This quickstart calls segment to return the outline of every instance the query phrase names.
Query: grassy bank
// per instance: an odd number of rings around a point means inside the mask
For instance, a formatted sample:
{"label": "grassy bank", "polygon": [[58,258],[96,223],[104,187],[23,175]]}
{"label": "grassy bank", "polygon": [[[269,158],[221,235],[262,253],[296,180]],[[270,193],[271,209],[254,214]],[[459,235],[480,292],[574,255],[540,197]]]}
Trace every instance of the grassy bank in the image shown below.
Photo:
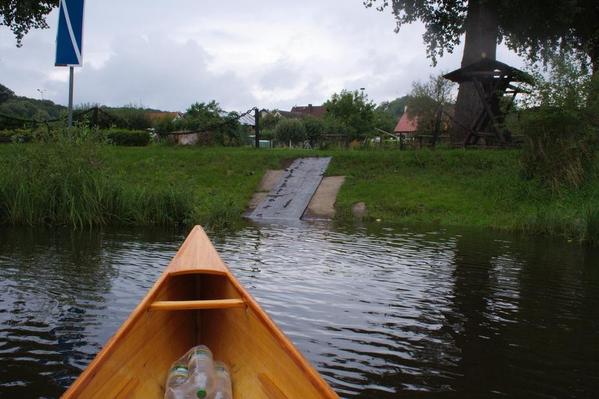
{"label": "grassy bank", "polygon": [[90,225],[123,224],[143,225],[152,224],[186,224],[199,223],[217,228],[238,222],[247,203],[265,170],[269,168],[278,168],[284,158],[295,155],[284,151],[272,153],[240,148],[185,148],[158,146],[136,148],[90,145],[40,145],[0,145],[0,222],[4,224],[17,224],[36,225],[40,224],[86,226]]}
{"label": "grassy bank", "polygon": [[524,179],[521,174],[519,151],[447,150],[432,151],[382,152],[350,152],[337,154],[328,174],[345,174],[348,178],[338,197],[337,206],[340,219],[351,219],[351,206],[360,201],[366,202],[369,212],[369,218],[408,224],[435,224],[449,226],[476,226],[563,236],[575,240],[597,241],[599,237],[599,178],[595,177],[578,190],[566,190],[556,195],[537,181]]}
{"label": "grassy bank", "polygon": [[351,207],[357,202],[366,202],[370,219],[393,223],[488,227],[565,236],[570,239],[591,241],[599,239],[599,178],[595,177],[580,189],[554,194],[534,180],[525,180],[521,175],[518,151],[443,150],[431,151],[340,151],[258,150],[239,148],[184,148],[157,146],[134,148],[103,146],[93,148],[26,145],[1,145],[0,150],[0,222],[16,224],[152,224],[199,223],[217,228],[238,222],[249,199],[266,169],[279,167],[286,160],[313,154],[334,156],[328,174],[348,176],[337,200],[338,220],[352,220]]}

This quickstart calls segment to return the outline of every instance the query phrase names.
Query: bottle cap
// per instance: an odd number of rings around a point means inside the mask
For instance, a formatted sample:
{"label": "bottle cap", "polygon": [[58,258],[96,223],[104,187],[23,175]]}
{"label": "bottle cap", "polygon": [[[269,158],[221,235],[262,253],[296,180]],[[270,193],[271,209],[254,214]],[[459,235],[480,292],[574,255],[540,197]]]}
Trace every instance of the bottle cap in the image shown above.
{"label": "bottle cap", "polygon": [[202,388],[197,390],[196,395],[198,398],[202,399],[206,397],[207,393],[205,389]]}

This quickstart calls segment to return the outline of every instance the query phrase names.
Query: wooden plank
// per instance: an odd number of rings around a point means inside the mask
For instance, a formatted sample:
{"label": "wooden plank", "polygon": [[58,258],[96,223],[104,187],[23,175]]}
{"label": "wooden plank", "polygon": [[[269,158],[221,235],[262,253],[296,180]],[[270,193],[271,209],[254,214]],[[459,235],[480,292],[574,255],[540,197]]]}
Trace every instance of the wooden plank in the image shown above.
{"label": "wooden plank", "polygon": [[175,310],[186,310],[209,309],[220,309],[240,307],[245,306],[245,302],[240,299],[221,299],[217,300],[204,300],[182,301],[156,301],[150,305],[150,310],[164,310],[168,311]]}

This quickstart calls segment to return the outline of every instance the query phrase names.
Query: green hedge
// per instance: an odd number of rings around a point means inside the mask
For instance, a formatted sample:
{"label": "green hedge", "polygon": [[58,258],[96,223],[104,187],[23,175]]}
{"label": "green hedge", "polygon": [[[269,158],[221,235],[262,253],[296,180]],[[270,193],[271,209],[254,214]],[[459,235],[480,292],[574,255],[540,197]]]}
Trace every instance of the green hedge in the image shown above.
{"label": "green hedge", "polygon": [[151,138],[149,133],[146,131],[124,130],[117,130],[113,129],[106,132],[105,136],[108,141],[113,144],[123,146],[147,146],[149,143]]}
{"label": "green hedge", "polygon": [[34,133],[30,130],[26,129],[15,129],[11,130],[0,130],[0,142],[20,142],[20,143],[32,141],[34,137]]}

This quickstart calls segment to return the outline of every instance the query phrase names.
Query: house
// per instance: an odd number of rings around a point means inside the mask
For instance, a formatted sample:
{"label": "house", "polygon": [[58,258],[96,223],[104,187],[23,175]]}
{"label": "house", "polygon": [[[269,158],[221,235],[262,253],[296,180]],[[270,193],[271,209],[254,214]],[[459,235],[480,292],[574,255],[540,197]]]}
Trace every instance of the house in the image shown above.
{"label": "house", "polygon": [[418,128],[418,120],[416,116],[410,117],[407,111],[407,106],[406,106],[403,113],[396,126],[394,130],[394,134],[398,135],[412,136],[417,134]]}
{"label": "house", "polygon": [[183,117],[183,114],[180,112],[173,112],[159,111],[157,112],[150,112],[146,113],[147,116],[153,124],[166,119],[173,120],[171,121],[177,120]]}
{"label": "house", "polygon": [[319,106],[313,106],[312,104],[308,104],[308,106],[295,106],[291,109],[291,113],[297,115],[297,117],[301,117],[312,116],[318,118],[323,118],[327,111],[326,106],[323,105]]}

